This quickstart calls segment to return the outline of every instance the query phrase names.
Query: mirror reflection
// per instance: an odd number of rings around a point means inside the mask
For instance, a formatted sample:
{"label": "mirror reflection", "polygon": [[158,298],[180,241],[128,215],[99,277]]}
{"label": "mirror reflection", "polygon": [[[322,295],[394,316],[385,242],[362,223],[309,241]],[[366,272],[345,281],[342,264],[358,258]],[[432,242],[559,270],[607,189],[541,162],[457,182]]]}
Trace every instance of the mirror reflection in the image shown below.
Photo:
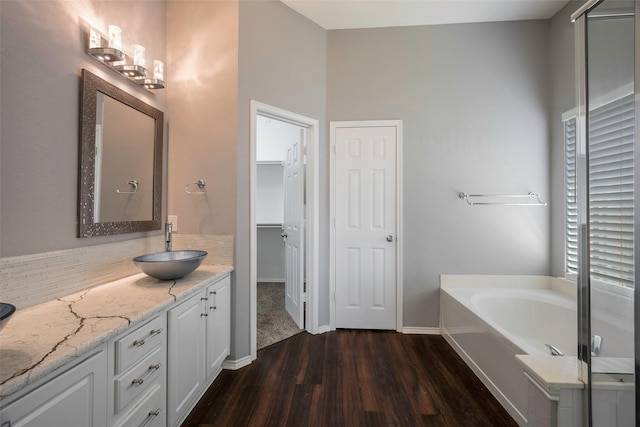
{"label": "mirror reflection", "polygon": [[153,118],[122,103],[100,92],[97,96],[96,115],[96,146],[95,179],[94,222],[141,221],[153,219],[153,157],[148,154],[153,153],[155,122]]}
{"label": "mirror reflection", "polygon": [[163,113],[87,71],[82,71],[81,141],[79,181],[80,185],[78,233],[79,237],[86,237],[161,229],[163,124]]}

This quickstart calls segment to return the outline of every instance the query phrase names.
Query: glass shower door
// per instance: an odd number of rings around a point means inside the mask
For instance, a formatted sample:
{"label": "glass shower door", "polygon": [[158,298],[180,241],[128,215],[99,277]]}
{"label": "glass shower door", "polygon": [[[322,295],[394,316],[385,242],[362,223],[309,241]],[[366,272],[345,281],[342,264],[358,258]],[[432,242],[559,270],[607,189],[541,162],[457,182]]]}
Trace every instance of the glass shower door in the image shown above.
{"label": "glass shower door", "polygon": [[635,426],[635,332],[634,327],[635,249],[635,200],[634,183],[636,179],[634,137],[635,129],[634,60],[636,53],[634,26],[635,22],[635,1],[604,0],[586,13],[586,100],[585,111],[587,166],[586,175],[588,216],[588,273],[589,277],[588,320],[590,351],[587,358],[591,425],[599,427]]}

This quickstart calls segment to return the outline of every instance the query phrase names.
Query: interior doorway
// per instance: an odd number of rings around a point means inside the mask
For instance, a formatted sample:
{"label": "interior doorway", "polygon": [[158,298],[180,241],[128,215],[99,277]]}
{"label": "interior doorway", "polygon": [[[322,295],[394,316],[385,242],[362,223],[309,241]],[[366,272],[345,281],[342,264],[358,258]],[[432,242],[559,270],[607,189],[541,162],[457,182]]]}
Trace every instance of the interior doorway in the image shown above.
{"label": "interior doorway", "polygon": [[256,155],[257,182],[256,197],[257,269],[257,350],[292,336],[304,329],[304,262],[305,258],[304,241],[304,191],[306,128],[259,114],[257,118]]}
{"label": "interior doorway", "polygon": [[318,152],[319,126],[316,120],[251,100],[250,169],[251,180],[250,203],[250,273],[251,357],[253,361],[257,357],[258,341],[258,304],[259,286],[275,295],[284,293],[284,301],[276,301],[279,306],[283,305],[294,323],[311,333],[317,333],[318,227]]}
{"label": "interior doorway", "polygon": [[372,121],[336,121],[330,123],[330,142],[332,147],[330,161],[331,222],[330,241],[331,319],[331,328],[402,330],[402,184],[402,120],[376,120]]}

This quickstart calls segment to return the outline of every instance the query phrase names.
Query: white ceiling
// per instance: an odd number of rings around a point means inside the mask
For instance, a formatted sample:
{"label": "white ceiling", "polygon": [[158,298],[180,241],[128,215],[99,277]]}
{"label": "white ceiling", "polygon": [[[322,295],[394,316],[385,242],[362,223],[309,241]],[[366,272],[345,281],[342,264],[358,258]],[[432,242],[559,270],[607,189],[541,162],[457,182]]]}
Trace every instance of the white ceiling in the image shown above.
{"label": "white ceiling", "polygon": [[281,0],[283,3],[327,30],[404,26],[483,22],[546,19],[550,18],[566,4],[569,0]]}

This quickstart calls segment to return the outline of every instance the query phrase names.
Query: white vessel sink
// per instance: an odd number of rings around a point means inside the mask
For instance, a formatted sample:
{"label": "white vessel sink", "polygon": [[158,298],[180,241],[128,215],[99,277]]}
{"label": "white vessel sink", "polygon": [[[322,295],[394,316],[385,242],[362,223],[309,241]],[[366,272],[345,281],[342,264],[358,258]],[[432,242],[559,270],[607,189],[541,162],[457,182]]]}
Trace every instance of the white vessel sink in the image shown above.
{"label": "white vessel sink", "polygon": [[199,266],[208,254],[206,251],[198,250],[181,250],[179,251],[169,251],[159,252],[138,256],[133,259],[134,264],[142,270],[146,274],[160,280],[173,280],[181,278],[189,274],[199,267]]}

